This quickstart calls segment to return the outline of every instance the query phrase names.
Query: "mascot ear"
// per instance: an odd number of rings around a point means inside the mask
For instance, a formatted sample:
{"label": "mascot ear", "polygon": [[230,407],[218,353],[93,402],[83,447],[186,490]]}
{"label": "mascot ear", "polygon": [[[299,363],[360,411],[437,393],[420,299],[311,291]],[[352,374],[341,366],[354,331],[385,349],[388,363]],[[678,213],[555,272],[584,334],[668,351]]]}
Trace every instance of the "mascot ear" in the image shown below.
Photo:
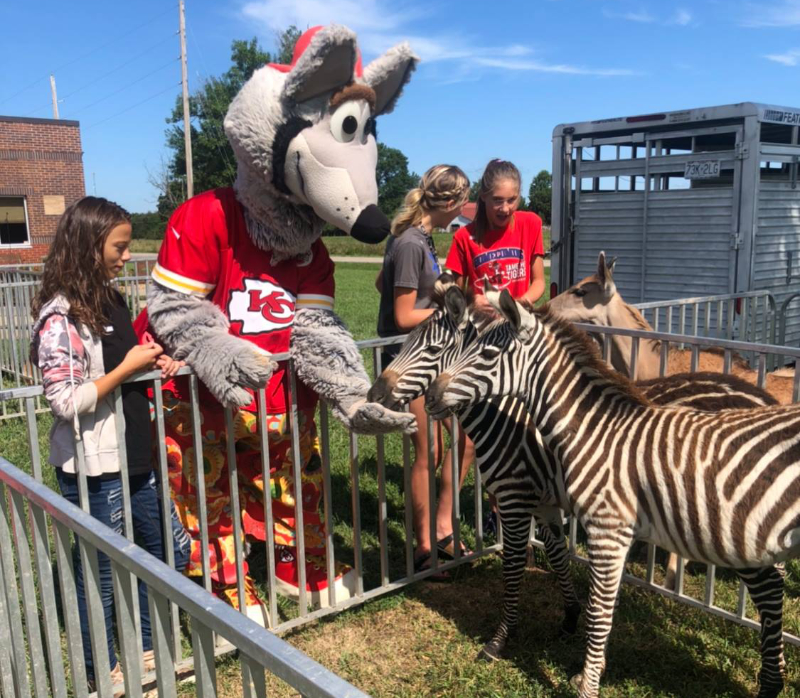
{"label": "mascot ear", "polygon": [[330,25],[317,31],[288,74],[282,93],[282,98],[299,103],[339,89],[352,82],[355,65],[358,58],[356,36],[352,31],[342,25]]}
{"label": "mascot ear", "polygon": [[419,60],[413,53],[408,43],[403,42],[368,64],[364,70],[364,82],[376,92],[376,103],[373,117],[391,112],[404,86],[408,81]]}

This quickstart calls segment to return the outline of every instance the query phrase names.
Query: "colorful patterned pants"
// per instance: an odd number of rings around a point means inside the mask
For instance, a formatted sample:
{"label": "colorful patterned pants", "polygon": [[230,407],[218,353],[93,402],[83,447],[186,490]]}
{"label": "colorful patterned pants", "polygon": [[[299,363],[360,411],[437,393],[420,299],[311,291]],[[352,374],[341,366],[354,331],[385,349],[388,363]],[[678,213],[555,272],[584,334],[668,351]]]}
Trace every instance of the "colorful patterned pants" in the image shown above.
{"label": "colorful patterned pants", "polygon": [[[236,583],[234,537],[224,412],[217,403],[210,405],[201,405],[202,459],[205,483],[211,578],[215,585],[232,585]],[[190,576],[202,576],[202,548],[200,534],[200,514],[197,502],[196,457],[194,448],[190,404],[177,399],[171,392],[165,391],[164,399],[169,477],[172,495],[179,517],[192,538],[191,555],[185,573]],[[241,409],[234,416],[234,432],[240,505],[244,535],[262,541],[266,540],[264,509],[264,485],[256,414]],[[270,479],[274,526],[275,545],[294,549],[296,532],[295,511],[296,484],[294,479],[289,421],[286,414],[267,415]],[[298,420],[301,470],[302,509],[307,557],[320,566],[324,566],[324,519],[322,511],[323,474],[312,411],[300,411]],[[284,548],[283,558],[293,558],[292,554]]]}

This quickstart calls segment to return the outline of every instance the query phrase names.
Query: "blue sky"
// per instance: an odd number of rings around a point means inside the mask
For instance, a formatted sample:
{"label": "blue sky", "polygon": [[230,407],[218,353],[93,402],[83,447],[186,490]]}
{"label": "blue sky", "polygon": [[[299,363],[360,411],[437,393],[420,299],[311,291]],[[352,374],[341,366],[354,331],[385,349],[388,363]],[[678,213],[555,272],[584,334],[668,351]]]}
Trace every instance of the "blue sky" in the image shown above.
{"label": "blue sky", "polygon": [[[418,174],[439,161],[458,164],[474,179],[493,156],[513,160],[520,168],[527,184],[536,172],[551,165],[551,132],[557,123],[747,101],[800,107],[800,0],[508,0],[495,2],[458,0],[186,0],[190,88],[228,69],[231,40],[256,36],[270,49],[276,32],[293,22],[302,27],[337,21],[357,31],[366,62],[400,40],[409,40],[423,61],[394,113],[379,121],[379,139],[405,152]],[[0,43],[0,115],[51,117],[49,72],[56,74],[61,117],[81,121],[87,192],[107,196],[134,211],[152,210],[157,192],[148,182],[148,172],[157,173],[165,156],[165,120],[180,90],[177,1],[139,0],[135,3],[81,2],[40,2],[6,2],[0,14],[6,27],[15,27]]]}

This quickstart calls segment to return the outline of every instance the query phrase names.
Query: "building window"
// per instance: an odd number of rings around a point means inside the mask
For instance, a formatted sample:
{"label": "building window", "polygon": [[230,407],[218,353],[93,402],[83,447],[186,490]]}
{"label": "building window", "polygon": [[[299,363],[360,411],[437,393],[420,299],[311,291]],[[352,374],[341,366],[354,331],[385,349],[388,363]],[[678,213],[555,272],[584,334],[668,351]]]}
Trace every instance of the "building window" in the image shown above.
{"label": "building window", "polygon": [[0,197],[0,247],[9,246],[29,245],[30,239],[26,206],[24,197]]}

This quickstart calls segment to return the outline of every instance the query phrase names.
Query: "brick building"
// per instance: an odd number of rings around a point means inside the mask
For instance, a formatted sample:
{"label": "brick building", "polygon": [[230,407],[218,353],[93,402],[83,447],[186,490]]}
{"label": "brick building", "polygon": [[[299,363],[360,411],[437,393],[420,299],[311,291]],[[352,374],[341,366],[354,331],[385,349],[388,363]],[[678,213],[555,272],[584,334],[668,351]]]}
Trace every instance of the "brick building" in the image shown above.
{"label": "brick building", "polygon": [[0,264],[38,263],[47,252],[64,208],[85,195],[85,188],[79,125],[77,121],[0,116]]}

